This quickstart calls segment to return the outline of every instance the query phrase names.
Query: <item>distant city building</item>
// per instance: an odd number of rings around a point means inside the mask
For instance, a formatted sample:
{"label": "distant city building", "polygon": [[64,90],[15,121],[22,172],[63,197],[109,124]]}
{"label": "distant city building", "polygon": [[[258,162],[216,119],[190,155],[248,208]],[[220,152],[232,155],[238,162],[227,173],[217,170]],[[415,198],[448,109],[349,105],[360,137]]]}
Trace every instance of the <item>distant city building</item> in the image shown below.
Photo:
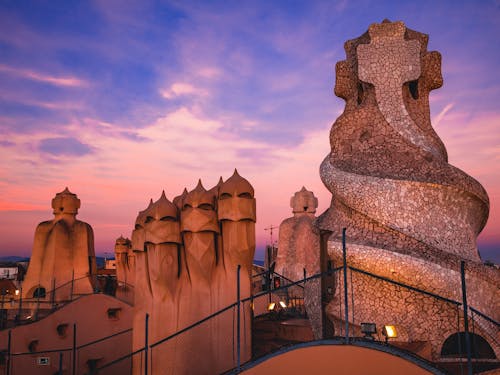
{"label": "distant city building", "polygon": [[116,260],[114,259],[105,259],[104,269],[116,269]]}
{"label": "distant city building", "polygon": [[17,279],[18,274],[19,270],[17,266],[4,266],[0,265],[0,279],[11,279],[9,280]]}
{"label": "distant city building", "polygon": [[19,290],[12,280],[8,279],[1,279],[0,282],[0,297],[4,302],[8,299],[10,302],[10,299],[14,298],[18,294]]}

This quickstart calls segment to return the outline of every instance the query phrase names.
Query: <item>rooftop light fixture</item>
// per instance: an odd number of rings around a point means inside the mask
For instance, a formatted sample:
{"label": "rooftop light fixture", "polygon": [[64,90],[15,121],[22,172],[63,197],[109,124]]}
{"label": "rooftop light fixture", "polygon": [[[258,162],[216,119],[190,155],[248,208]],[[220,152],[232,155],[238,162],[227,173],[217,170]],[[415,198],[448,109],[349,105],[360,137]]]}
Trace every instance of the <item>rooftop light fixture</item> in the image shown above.
{"label": "rooftop light fixture", "polygon": [[270,303],[269,304],[267,309],[270,311],[273,311],[275,309],[276,303],[272,302]]}
{"label": "rooftop light fixture", "polygon": [[279,303],[282,308],[286,308],[287,306],[285,302],[283,301],[279,301]]}
{"label": "rooftop light fixture", "polygon": [[396,338],[397,336],[397,331],[395,326],[393,325],[385,325],[382,332],[386,339],[385,340],[387,344],[389,338]]}
{"label": "rooftop light fixture", "polygon": [[15,291],[15,295],[18,296],[20,292],[19,289],[16,289]]}
{"label": "rooftop light fixture", "polygon": [[375,339],[373,338],[375,337],[371,336],[377,332],[375,323],[361,323],[361,331],[364,335],[364,338],[368,340],[372,341]]}

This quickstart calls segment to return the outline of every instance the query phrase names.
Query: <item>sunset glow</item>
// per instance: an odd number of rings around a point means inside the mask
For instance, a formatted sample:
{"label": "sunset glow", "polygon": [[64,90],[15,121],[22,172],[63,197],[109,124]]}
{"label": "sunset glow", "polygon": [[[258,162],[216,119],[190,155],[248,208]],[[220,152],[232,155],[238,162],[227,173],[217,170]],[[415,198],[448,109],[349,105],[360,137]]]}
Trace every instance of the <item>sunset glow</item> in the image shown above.
{"label": "sunset glow", "polygon": [[318,215],[329,206],[331,196],[321,182],[318,171],[320,163],[329,152],[329,128],[343,110],[344,102],[333,94],[335,62],[344,59],[343,41],[359,36],[372,23],[387,19],[404,21],[409,28],[429,33],[429,49],[441,52],[444,86],[431,94],[431,114],[433,126],[447,148],[450,163],[477,179],[485,188],[490,198],[490,218],[478,241],[482,258],[500,263],[500,115],[497,104],[500,91],[498,36],[500,32],[500,7],[497,1],[444,1],[439,2],[341,1],[267,2],[170,2],[158,3],[112,1],[27,3],[5,1],[0,4],[0,233],[0,255],[30,255],[35,227],[39,222],[52,219],[50,200],[67,186],[83,202],[78,218],[93,225],[97,254],[113,253],[114,240],[121,235],[129,237],[138,211],[145,209],[150,199],[157,200],[164,189],[170,201],[186,188],[192,191],[200,177],[206,189],[231,176],[235,167],[254,186],[257,203],[257,258],[263,259],[263,248],[270,240],[265,228],[291,216],[290,197],[304,185],[319,198]]}

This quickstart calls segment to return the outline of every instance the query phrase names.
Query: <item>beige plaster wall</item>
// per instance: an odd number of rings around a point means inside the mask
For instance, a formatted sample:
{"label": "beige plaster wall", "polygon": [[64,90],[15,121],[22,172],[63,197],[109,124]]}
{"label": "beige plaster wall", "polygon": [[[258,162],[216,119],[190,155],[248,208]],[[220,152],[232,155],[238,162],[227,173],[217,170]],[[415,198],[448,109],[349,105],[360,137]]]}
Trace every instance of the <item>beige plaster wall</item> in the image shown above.
{"label": "beige plaster wall", "polygon": [[[41,320],[30,324],[16,327],[11,330],[11,353],[28,353],[31,342],[38,341],[33,347],[36,351],[46,351],[57,350],[53,353],[27,354],[12,357],[11,374],[29,374],[52,375],[59,369],[59,349],[71,349],[73,344],[73,324],[77,325],[76,338],[76,345],[79,346],[132,327],[133,307],[111,297],[100,293],[81,297]],[[132,334],[129,332],[79,350],[77,354],[77,373],[82,374],[89,371],[87,360],[96,360],[99,366],[131,352],[132,348]],[[103,374],[114,374],[129,373],[131,366],[131,361],[125,361],[103,372]],[[72,367],[72,351],[63,351],[63,367],[64,373],[71,373]],[[0,334],[0,349],[7,350],[8,330],[2,330]],[[38,357],[49,357],[50,365],[37,365]],[[108,309],[117,309],[117,317],[109,318]],[[67,325],[65,330],[57,331],[59,325]]]}
{"label": "beige plaster wall", "polygon": [[241,373],[246,375],[284,374],[295,375],[312,374],[319,375],[323,374],[350,375],[382,374],[387,375],[423,375],[432,373],[411,362],[391,354],[372,349],[351,346],[329,345],[322,345],[296,349],[269,359]]}

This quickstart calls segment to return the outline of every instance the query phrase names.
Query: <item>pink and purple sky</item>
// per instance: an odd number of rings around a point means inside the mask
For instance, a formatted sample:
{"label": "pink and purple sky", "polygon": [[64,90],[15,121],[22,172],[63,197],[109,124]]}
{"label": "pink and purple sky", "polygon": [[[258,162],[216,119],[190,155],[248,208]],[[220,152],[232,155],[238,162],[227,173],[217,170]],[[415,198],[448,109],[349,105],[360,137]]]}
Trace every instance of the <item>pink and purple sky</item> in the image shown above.
{"label": "pink and purple sky", "polygon": [[258,213],[257,236],[259,259],[270,234],[263,229],[290,216],[289,197],[304,185],[319,197],[319,214],[329,206],[330,195],[319,179],[319,164],[329,151],[328,133],[333,122],[343,110],[344,102],[333,94],[335,62],[345,58],[343,43],[364,33],[370,24],[387,19],[404,21],[408,27],[430,35],[429,49],[441,52],[444,87],[431,93],[431,115],[434,127],[447,147],[450,162],[480,181],[489,193],[491,206],[489,222],[478,240],[482,257],[500,263],[500,78],[498,71],[500,64],[500,1],[275,1],[174,1],[156,2],[134,1],[24,1],[4,0],[0,4],[0,255],[30,255],[36,223],[52,218],[50,205],[52,197],[67,186],[83,201],[78,218],[93,225],[97,254],[112,253],[115,239],[120,235],[129,236],[138,211],[146,207],[150,198],[158,199],[163,189],[171,200],[186,187],[191,191],[200,177],[207,189],[216,184],[220,175],[226,180],[235,168],[255,186]]}

